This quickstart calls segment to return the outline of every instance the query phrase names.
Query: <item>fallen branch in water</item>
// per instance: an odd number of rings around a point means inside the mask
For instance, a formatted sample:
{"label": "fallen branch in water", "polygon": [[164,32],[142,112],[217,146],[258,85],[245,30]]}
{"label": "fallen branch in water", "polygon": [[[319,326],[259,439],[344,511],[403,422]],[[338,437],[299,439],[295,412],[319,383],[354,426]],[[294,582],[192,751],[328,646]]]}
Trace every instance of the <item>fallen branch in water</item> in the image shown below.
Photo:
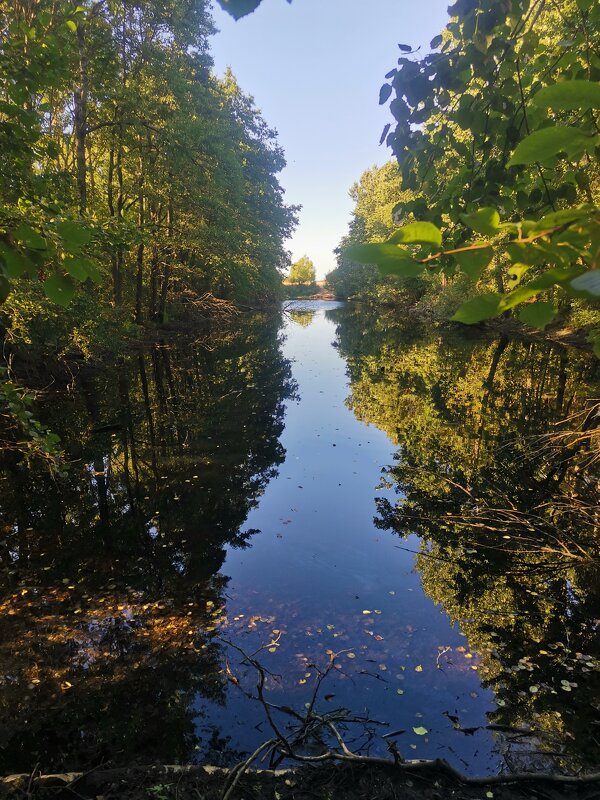
{"label": "fallen branch in water", "polygon": [[[286,759],[312,766],[328,763],[347,763],[382,768],[391,768],[407,772],[436,772],[464,785],[479,786],[531,782],[539,782],[559,784],[584,784],[600,783],[600,773],[577,775],[525,772],[488,776],[467,776],[460,772],[443,759],[403,759],[395,741],[385,742],[391,758],[366,755],[352,751],[347,745],[340,731],[339,725],[357,724],[365,726],[369,724],[385,724],[370,719],[351,716],[344,708],[325,714],[318,714],[315,708],[322,683],[336,666],[335,660],[341,653],[331,653],[329,663],[324,671],[313,665],[319,675],[310,702],[306,704],[304,712],[299,712],[291,708],[271,703],[264,696],[266,670],[254,656],[268,645],[249,655],[239,646],[220,637],[222,641],[242,655],[243,663],[253,667],[258,672],[257,694],[253,695],[242,687],[241,683],[227,666],[229,678],[247,697],[261,703],[275,736],[259,748],[246,760],[237,765],[233,770],[234,778],[228,782],[221,800],[230,800],[233,789],[242,776],[262,753],[271,750],[271,760],[278,753],[277,764]],[[287,737],[273,719],[274,709],[292,718],[298,724]],[[306,746],[311,741],[323,750],[315,756],[298,751],[300,745]],[[382,735],[383,740],[393,737],[394,733]],[[503,726],[485,726],[499,731]],[[328,738],[333,746],[326,744]]]}

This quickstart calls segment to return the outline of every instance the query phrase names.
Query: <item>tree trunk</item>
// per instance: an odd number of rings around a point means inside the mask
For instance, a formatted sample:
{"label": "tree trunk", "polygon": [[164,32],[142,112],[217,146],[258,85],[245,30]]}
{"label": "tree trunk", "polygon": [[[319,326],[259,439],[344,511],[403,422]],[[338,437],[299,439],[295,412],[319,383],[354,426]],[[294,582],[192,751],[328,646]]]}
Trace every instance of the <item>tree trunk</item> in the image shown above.
{"label": "tree trunk", "polygon": [[87,213],[86,149],[87,103],[89,91],[88,64],[86,49],[84,24],[80,22],[77,26],[77,38],[79,61],[79,82],[74,91],[74,130],[76,157],[76,173],[79,201],[79,212],[82,217]]}
{"label": "tree trunk", "polygon": [[[165,264],[161,289],[160,300],[157,317],[160,322],[164,322],[165,317],[166,305],[172,269],[172,260],[174,257],[173,246],[168,249],[168,259]],[[168,240],[172,243],[174,232],[174,212],[172,198],[170,196],[168,207],[168,218],[167,222],[168,232]]]}
{"label": "tree trunk", "polygon": [[[143,238],[138,245],[137,252],[136,288],[135,311],[135,322],[142,325],[143,319],[142,306],[143,284],[144,254],[144,242]],[[143,156],[140,156],[139,163],[138,196],[138,225],[141,237],[143,237],[144,233],[145,216],[144,201],[144,163]]]}

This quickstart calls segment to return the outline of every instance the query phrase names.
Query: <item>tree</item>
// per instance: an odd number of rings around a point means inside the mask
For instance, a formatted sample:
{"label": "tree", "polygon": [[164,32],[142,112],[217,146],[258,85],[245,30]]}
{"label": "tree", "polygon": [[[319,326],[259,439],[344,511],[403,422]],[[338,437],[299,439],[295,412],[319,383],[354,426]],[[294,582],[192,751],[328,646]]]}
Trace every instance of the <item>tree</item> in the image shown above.
{"label": "tree", "polygon": [[596,301],[600,294],[596,273],[600,248],[600,214],[598,210],[597,114],[600,107],[599,62],[597,50],[589,46],[598,39],[600,9],[588,0],[571,0],[560,5],[531,0],[513,0],[507,2],[459,0],[449,9],[451,18],[444,32],[431,41],[431,52],[420,58],[408,45],[400,44],[402,54],[380,91],[380,104],[391,99],[390,109],[397,123],[393,131],[387,125],[382,137],[392,148],[400,164],[403,189],[415,193],[410,201],[400,200],[400,211],[405,224],[386,240],[353,246],[345,254],[350,261],[378,265],[384,274],[406,277],[439,273],[451,279],[461,273],[472,282],[471,299],[461,306],[453,319],[471,324],[518,308],[521,321],[542,329],[573,297]]}
{"label": "tree", "polygon": [[305,255],[292,265],[288,278],[289,282],[295,284],[305,284],[314,282],[316,274],[313,262]]}
{"label": "tree", "polygon": [[[214,31],[208,0],[140,0],[74,4],[67,0],[0,0],[0,324],[5,342],[30,349],[29,359],[56,358],[61,351],[85,354],[115,346],[130,324],[161,324],[176,315],[207,312],[211,294],[228,301],[275,301],[287,255],[284,245],[295,224],[296,208],[285,205],[277,175],[286,164],[275,134],[229,73],[222,80],[212,73],[208,39]],[[38,441],[41,432],[25,423],[29,418],[23,393],[0,372],[0,413],[11,417],[14,442]]]}

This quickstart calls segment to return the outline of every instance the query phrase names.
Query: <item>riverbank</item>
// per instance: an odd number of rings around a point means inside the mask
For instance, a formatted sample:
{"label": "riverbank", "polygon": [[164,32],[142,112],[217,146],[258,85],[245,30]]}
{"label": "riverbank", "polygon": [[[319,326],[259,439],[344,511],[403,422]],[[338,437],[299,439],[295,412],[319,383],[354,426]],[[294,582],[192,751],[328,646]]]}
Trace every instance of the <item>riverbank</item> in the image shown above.
{"label": "riverbank", "polygon": [[480,800],[487,797],[496,800],[589,800],[600,796],[600,775],[569,778],[563,776],[527,779],[504,776],[494,779],[473,779],[469,782],[462,781],[449,772],[443,761],[430,765],[402,768],[355,765],[323,765],[286,770],[248,770],[233,784],[234,771],[212,767],[188,766],[157,766],[91,770],[86,773],[69,773],[49,775],[27,774],[10,776],[0,781],[0,798],[77,797],[86,800],[115,798],[176,800],[238,800],[252,798],[256,800],[306,800],[317,797],[322,800],[436,800],[443,797],[458,800]]}

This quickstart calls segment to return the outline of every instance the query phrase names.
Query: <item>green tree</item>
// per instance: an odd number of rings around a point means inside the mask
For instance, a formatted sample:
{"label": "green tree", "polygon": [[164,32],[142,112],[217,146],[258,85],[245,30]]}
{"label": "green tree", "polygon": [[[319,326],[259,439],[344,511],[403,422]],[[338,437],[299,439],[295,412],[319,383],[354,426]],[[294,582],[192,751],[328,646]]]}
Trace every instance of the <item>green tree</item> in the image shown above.
{"label": "green tree", "polygon": [[315,280],[316,274],[314,265],[310,258],[305,255],[293,264],[288,277],[288,281],[293,284],[304,284],[313,283]]}
{"label": "green tree", "polygon": [[518,308],[521,320],[542,329],[572,297],[596,300],[600,294],[595,277],[600,241],[597,110],[600,106],[600,56],[591,43],[598,40],[600,15],[597,4],[582,0],[550,5],[539,0],[513,0],[506,2],[459,0],[450,7],[451,18],[444,32],[431,41],[432,52],[418,58],[408,45],[400,45],[402,54],[379,93],[381,104],[393,97],[390,108],[398,124],[383,131],[400,164],[403,190],[414,192],[409,202],[399,197],[399,212],[405,224],[384,241],[349,248],[347,258],[362,263],[376,263],[384,273],[405,277],[441,273],[452,279],[461,274],[471,281],[470,298],[453,318],[470,324]]}
{"label": "green tree", "polygon": [[[71,2],[0,0],[0,319],[6,344],[31,359],[56,359],[62,353],[90,355],[94,349],[116,348],[123,335],[136,335],[131,323],[159,325],[174,317],[207,319],[216,307],[213,296],[231,302],[276,300],[287,256],[284,244],[295,224],[296,209],[285,205],[277,176],[286,163],[274,133],[229,72],[222,80],[211,73],[210,37],[214,30],[208,0],[140,0],[100,3],[85,0],[76,7]],[[14,437],[41,438],[15,417],[19,387],[0,388],[0,413],[13,418]]]}

